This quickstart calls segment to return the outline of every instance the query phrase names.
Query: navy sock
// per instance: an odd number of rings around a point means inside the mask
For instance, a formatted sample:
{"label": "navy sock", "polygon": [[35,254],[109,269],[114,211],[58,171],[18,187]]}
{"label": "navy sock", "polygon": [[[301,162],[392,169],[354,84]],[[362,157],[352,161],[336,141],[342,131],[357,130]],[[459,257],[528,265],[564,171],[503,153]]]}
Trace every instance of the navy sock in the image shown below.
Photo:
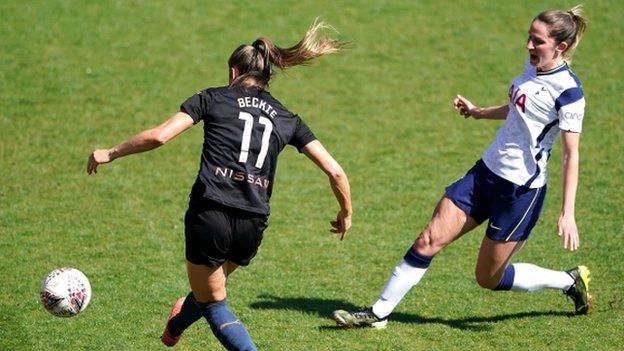
{"label": "navy sock", "polygon": [[503,273],[503,274],[499,283],[493,290],[494,290],[501,291],[499,290],[506,291],[511,290],[514,280],[515,274],[515,270],[513,265],[508,265]]}
{"label": "navy sock", "polygon": [[221,301],[204,303],[197,303],[203,315],[209,323],[213,333],[227,350],[234,351],[256,351],[257,349],[248,332],[240,320],[228,309],[226,299]]}
{"label": "navy sock", "polygon": [[185,329],[186,329],[192,324],[201,318],[202,316],[201,312],[195,300],[192,291],[187,296],[182,306],[180,313],[175,317],[170,320],[169,325],[169,331],[171,335],[175,337],[181,335]]}
{"label": "navy sock", "polygon": [[434,257],[423,255],[416,251],[416,249],[412,246],[406,253],[404,256],[404,260],[410,265],[414,267],[421,268],[425,269],[429,267],[433,258]]}

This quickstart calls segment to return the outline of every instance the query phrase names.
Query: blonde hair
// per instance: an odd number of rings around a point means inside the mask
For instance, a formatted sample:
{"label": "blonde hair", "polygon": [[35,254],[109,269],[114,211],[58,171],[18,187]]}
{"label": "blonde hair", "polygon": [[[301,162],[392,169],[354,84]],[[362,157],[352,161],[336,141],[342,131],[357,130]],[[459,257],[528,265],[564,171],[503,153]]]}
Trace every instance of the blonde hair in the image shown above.
{"label": "blonde hair", "polygon": [[232,84],[238,84],[251,77],[255,79],[262,89],[266,87],[273,73],[272,65],[284,70],[289,67],[306,64],[311,60],[324,55],[340,52],[347,43],[325,36],[321,36],[320,32],[325,29],[334,29],[317,18],[316,18],[303,37],[297,44],[287,48],[278,47],[271,39],[264,37],[259,38],[250,45],[241,45],[232,53],[228,61],[229,68],[236,67],[239,71],[239,77]]}
{"label": "blonde hair", "polygon": [[588,21],[584,13],[583,6],[579,4],[567,11],[557,10],[551,10],[545,11],[536,16],[534,20],[539,20],[549,26],[549,37],[554,38],[558,44],[564,42],[568,44],[568,48],[563,53],[563,57],[567,62],[571,62],[573,54],[582,38],[587,26]]}

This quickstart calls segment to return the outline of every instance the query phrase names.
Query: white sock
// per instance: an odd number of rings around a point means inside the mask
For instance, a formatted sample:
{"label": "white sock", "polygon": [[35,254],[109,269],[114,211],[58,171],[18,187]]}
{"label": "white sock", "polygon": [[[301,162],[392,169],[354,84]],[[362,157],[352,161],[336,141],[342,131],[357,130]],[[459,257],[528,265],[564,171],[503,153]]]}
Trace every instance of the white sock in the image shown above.
{"label": "white sock", "polygon": [[405,260],[401,260],[398,265],[394,268],[393,272],[382,291],[379,299],[372,307],[373,313],[380,318],[384,318],[390,314],[411,288],[419,282],[427,270],[427,268],[420,268],[409,265]]}
{"label": "white sock", "polygon": [[575,282],[569,274],[564,271],[556,271],[540,267],[532,264],[524,263],[515,263],[513,265],[515,272],[513,284],[510,290],[514,291],[529,292],[545,288],[558,289],[567,289]]}

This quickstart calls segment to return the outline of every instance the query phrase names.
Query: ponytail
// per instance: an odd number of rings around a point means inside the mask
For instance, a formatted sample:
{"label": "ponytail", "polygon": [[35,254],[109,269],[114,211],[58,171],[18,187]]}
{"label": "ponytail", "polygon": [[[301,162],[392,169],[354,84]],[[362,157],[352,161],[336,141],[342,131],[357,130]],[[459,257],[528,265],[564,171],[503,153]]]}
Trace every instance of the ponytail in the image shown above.
{"label": "ponytail", "polygon": [[292,47],[284,48],[278,46],[271,40],[265,37],[259,38],[250,45],[241,45],[233,52],[228,62],[230,67],[237,67],[240,75],[232,84],[237,84],[252,76],[262,88],[266,87],[273,74],[273,64],[282,70],[293,66],[306,64],[313,59],[328,54],[339,52],[344,48],[345,43],[333,38],[319,35],[323,29],[334,29],[317,18],[300,41]]}
{"label": "ponytail", "polygon": [[564,58],[570,61],[575,50],[583,36],[586,29],[588,21],[584,13],[583,7],[580,4],[575,6],[571,9],[568,12],[573,19],[576,25],[576,28],[574,40],[564,54]]}

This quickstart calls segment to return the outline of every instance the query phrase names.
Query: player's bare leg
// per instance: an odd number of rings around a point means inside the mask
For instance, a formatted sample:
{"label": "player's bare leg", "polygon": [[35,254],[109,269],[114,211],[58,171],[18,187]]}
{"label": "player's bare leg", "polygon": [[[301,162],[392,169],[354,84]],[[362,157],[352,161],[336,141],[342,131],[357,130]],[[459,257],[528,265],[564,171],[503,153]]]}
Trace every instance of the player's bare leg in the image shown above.
{"label": "player's bare leg", "polygon": [[399,264],[395,267],[378,300],[372,307],[354,311],[336,310],[332,316],[338,325],[345,327],[368,326],[379,328],[385,327],[387,323],[387,317],[394,309],[412,287],[416,285],[424,275],[433,257],[445,247],[463,235],[476,227],[479,224],[445,196],[438,203],[431,219]]}
{"label": "player's bare leg", "polygon": [[[161,340],[165,345],[170,347],[177,344],[184,330],[203,316],[198,304],[198,301],[212,301],[216,298],[221,300],[225,300],[225,278],[223,266],[217,267],[210,267],[202,265],[197,265],[187,261],[187,272],[192,291],[187,296],[177,299],[173,305],[162,335]],[[199,295],[198,300],[195,298]]]}
{"label": "player's bare leg", "polygon": [[478,226],[477,222],[458,207],[448,198],[445,195],[438,203],[431,219],[417,238],[413,246],[419,253],[426,256],[433,257],[446,246],[466,233]]}
{"label": "player's bare leg", "polygon": [[226,281],[227,275],[234,271],[238,266],[231,262],[227,261],[219,267],[210,267],[202,265],[196,265],[188,262],[187,269],[189,277],[189,281],[200,311],[209,323],[213,333],[224,346],[229,350],[257,350],[248,332],[242,323],[229,309],[227,305]]}
{"label": "player's bare leg", "polygon": [[579,266],[566,271],[557,271],[541,267],[528,263],[509,263],[514,254],[520,250],[524,244],[524,241],[514,242],[507,242],[495,241],[485,236],[482,241],[475,273],[478,284],[483,288],[495,290],[507,290],[527,292],[543,289],[560,289],[573,300],[576,314],[587,314],[592,306],[592,298],[588,291],[589,285],[589,269],[584,266]]}
{"label": "player's bare leg", "polygon": [[230,276],[230,274],[234,272],[239,266],[236,264],[230,261],[226,261],[226,262],[224,265],[225,272],[226,278]]}
{"label": "player's bare leg", "polygon": [[223,345],[229,350],[257,350],[249,334],[242,323],[229,309],[227,305],[226,280],[228,275],[239,266],[227,260],[223,265],[215,267],[194,264],[187,261],[187,272],[192,291],[186,298],[178,299],[172,309],[162,340],[165,345],[172,346],[177,343],[183,331],[203,315],[209,323],[214,334]]}
{"label": "player's bare leg", "polygon": [[592,306],[592,298],[588,291],[589,271],[585,266],[576,267],[567,271],[560,271],[552,270],[527,263],[518,263],[510,264],[513,255],[522,248],[525,242],[507,242],[495,241],[485,236],[482,242],[475,270],[476,280],[481,287],[494,290],[508,290],[524,292],[534,291],[546,288],[560,289],[575,302],[575,314],[587,314]]}
{"label": "player's bare leg", "polygon": [[198,265],[187,261],[187,271],[190,285],[197,302],[205,302],[220,301],[226,299],[226,290],[225,286],[226,280],[226,271],[224,267],[228,263],[217,267],[211,267],[204,265]]}
{"label": "player's bare leg", "polygon": [[501,280],[504,272],[513,255],[523,247],[525,241],[513,242],[501,242],[492,240],[485,236],[482,242],[475,270],[476,281],[481,287],[489,289],[495,289]]}

